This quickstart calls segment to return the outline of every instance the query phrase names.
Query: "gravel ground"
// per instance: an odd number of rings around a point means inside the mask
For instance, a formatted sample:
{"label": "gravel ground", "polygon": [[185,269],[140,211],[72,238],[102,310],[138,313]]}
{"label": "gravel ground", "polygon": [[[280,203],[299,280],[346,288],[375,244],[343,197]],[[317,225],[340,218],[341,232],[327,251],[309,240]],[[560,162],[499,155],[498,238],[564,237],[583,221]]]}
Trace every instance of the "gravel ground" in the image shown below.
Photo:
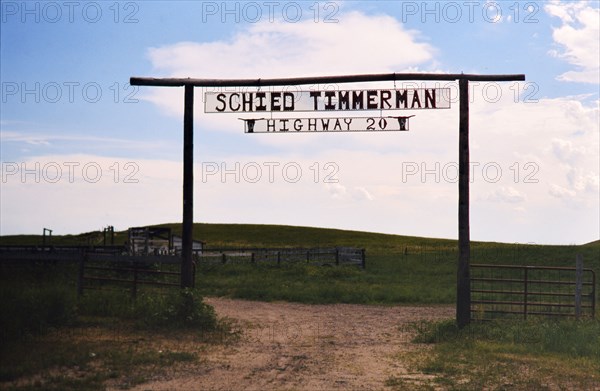
{"label": "gravel ground", "polygon": [[422,307],[400,306],[389,307],[345,304],[323,305],[310,305],[290,303],[268,303],[207,297],[206,301],[213,306],[219,316],[229,318],[240,333],[240,339],[224,344],[204,345],[198,349],[199,362],[176,369],[166,377],[137,386],[134,390],[245,390],[384,390],[386,379],[401,378],[407,381],[416,381],[427,377],[422,374],[412,372],[405,359],[429,347],[411,343],[412,336],[410,328],[403,327],[413,322],[454,317],[454,308],[447,306]]}

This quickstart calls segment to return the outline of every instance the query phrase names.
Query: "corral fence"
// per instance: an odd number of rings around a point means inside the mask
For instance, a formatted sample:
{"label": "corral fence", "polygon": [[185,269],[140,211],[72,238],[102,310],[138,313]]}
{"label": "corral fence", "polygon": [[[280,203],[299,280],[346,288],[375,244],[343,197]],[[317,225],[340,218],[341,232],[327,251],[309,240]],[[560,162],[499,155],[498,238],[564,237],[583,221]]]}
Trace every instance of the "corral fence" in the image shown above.
{"label": "corral fence", "polygon": [[[20,267],[27,265],[48,265],[65,262],[77,265],[77,291],[80,296],[87,290],[100,291],[129,291],[135,299],[141,288],[159,290],[181,286],[181,257],[177,255],[131,255],[126,246],[43,246],[0,246],[0,264],[5,266],[12,265]],[[282,248],[194,249],[193,275],[197,265],[210,264],[231,264],[278,265],[300,263],[323,266],[332,266],[355,265],[366,268],[365,250],[351,247],[337,247],[333,248]]]}
{"label": "corral fence", "polygon": [[126,251],[125,246],[116,246],[112,245],[106,246],[102,246],[54,245],[25,246],[17,245],[2,245],[0,248],[0,260],[3,263],[21,264],[26,263],[46,263],[69,262],[78,262],[85,255],[92,257],[111,257],[123,255]]}
{"label": "corral fence", "polygon": [[195,252],[195,258],[197,263],[202,264],[263,264],[281,266],[279,265],[294,263],[298,264],[303,263],[322,266],[335,266],[352,265],[366,268],[366,258],[365,249],[346,247],[336,247],[334,248],[240,248],[236,249],[228,248],[206,248],[199,252]]}
{"label": "corral fence", "polygon": [[[366,254],[363,248],[341,247],[321,248],[193,248],[194,259],[197,264],[237,263],[270,264],[281,265],[287,263],[305,263],[328,266],[355,265],[366,268]],[[22,264],[26,262],[79,262],[84,259],[86,263],[96,262],[141,263],[181,263],[180,254],[145,253],[141,254],[131,253],[131,249],[126,246],[55,246],[45,245],[37,246],[1,245],[0,250],[0,262]]]}
{"label": "corral fence", "polygon": [[180,287],[180,268],[181,258],[173,256],[145,257],[132,257],[108,259],[101,260],[83,256],[79,263],[77,283],[78,295],[82,295],[85,290],[108,291],[119,291],[128,290],[133,298],[137,297],[138,292],[142,286],[163,288],[174,287]]}
{"label": "corral fence", "polygon": [[531,316],[562,317],[573,317],[577,318],[588,317],[594,318],[596,302],[596,277],[594,270],[578,267],[524,266],[508,265],[470,264],[471,306],[471,320],[476,321],[482,321],[498,319],[526,319]]}
{"label": "corral fence", "polygon": [[132,255],[128,253],[128,248],[124,246],[60,246],[46,245],[36,246],[2,245],[0,249],[0,263],[3,272],[11,273],[11,267],[47,267],[63,263],[76,265],[73,270],[77,280],[77,291],[80,296],[87,290],[104,291],[129,291],[134,299],[142,287],[166,288],[171,287],[180,287],[180,273],[181,257],[172,255]]}

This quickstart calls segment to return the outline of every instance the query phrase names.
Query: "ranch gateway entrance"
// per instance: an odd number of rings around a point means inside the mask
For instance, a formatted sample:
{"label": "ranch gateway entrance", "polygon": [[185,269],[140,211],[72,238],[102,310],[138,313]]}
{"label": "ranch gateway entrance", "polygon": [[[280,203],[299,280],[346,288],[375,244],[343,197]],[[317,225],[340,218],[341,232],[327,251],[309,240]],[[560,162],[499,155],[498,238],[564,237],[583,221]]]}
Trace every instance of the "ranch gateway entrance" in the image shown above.
{"label": "ranch gateway entrance", "polygon": [[459,115],[458,246],[456,320],[459,328],[469,324],[471,315],[470,264],[469,169],[469,81],[492,82],[525,81],[525,74],[497,75],[405,73],[266,79],[208,79],[131,77],[130,84],[134,86],[184,87],[183,196],[181,287],[193,287],[193,123],[194,87],[256,87],[259,91],[245,92],[205,92],[205,113],[235,113],[254,116],[243,119],[246,133],[267,133],[385,131],[409,131],[409,116],[372,116],[307,118],[300,117],[268,119],[256,116],[272,113],[292,114],[298,112],[345,112],[449,109],[451,105],[450,89],[441,88],[301,91],[289,90],[260,92],[260,87],[314,85],[392,81],[458,81],[459,99]]}

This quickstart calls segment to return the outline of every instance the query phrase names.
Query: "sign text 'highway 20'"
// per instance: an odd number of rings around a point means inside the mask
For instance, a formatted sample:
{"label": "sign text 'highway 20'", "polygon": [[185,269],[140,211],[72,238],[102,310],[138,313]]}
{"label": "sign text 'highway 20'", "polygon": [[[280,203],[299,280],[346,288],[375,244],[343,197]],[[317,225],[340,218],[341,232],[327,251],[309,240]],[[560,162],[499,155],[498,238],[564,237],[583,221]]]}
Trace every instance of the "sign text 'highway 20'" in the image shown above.
{"label": "sign text 'highway 20'", "polygon": [[242,119],[245,123],[245,133],[252,133],[301,132],[338,132],[405,131],[409,131],[409,118],[414,116],[390,116],[386,117],[351,117],[335,118],[331,117],[325,118],[280,118]]}
{"label": "sign text 'highway 20'", "polygon": [[340,111],[379,110],[450,109],[450,88],[422,88],[420,89],[390,89],[368,90],[336,90],[314,91],[266,91],[244,92],[205,92],[205,113],[289,112]]}

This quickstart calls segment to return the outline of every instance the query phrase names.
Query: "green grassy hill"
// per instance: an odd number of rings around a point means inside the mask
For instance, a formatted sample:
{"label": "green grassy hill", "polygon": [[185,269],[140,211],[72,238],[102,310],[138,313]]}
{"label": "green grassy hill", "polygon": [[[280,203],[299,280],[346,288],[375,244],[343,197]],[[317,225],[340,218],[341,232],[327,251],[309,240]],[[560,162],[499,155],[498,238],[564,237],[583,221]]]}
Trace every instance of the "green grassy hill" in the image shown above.
{"label": "green grassy hill", "polygon": [[[448,254],[456,251],[457,245],[456,240],[417,237],[345,230],[308,227],[273,225],[241,224],[208,224],[196,223],[194,227],[194,238],[205,242],[208,247],[218,248],[255,247],[314,247],[347,246],[365,248],[370,255],[394,255],[418,252]],[[512,263],[520,261],[541,262],[545,260],[552,262],[574,262],[574,253],[581,253],[592,262],[600,257],[600,240],[582,245],[535,245],[511,243],[483,242],[472,242],[472,256],[475,261],[494,261]],[[60,235],[51,237],[51,243],[55,245],[102,245],[103,237],[101,230],[74,235]],[[0,245],[42,245],[42,235],[14,235],[0,237]],[[171,228],[174,234],[181,235],[181,223],[169,223],[155,226]],[[127,239],[127,231],[115,232],[115,245],[124,244]]]}
{"label": "green grassy hill", "polygon": [[[297,247],[344,246],[368,247],[370,251],[385,252],[397,252],[404,250],[398,246],[420,244],[452,245],[454,241],[449,240],[433,239],[345,230],[305,227],[270,225],[240,224],[204,224],[196,223],[194,227],[194,238],[205,242],[209,247]],[[74,235],[53,236],[51,240],[54,245],[102,244],[103,239],[102,232],[97,231]],[[12,236],[0,236],[0,244],[38,245],[42,243],[42,235],[16,235]],[[156,227],[166,227],[171,228],[173,234],[181,235],[181,223],[176,223],[156,225]],[[127,231],[115,232],[115,244],[123,244],[127,239]]]}

